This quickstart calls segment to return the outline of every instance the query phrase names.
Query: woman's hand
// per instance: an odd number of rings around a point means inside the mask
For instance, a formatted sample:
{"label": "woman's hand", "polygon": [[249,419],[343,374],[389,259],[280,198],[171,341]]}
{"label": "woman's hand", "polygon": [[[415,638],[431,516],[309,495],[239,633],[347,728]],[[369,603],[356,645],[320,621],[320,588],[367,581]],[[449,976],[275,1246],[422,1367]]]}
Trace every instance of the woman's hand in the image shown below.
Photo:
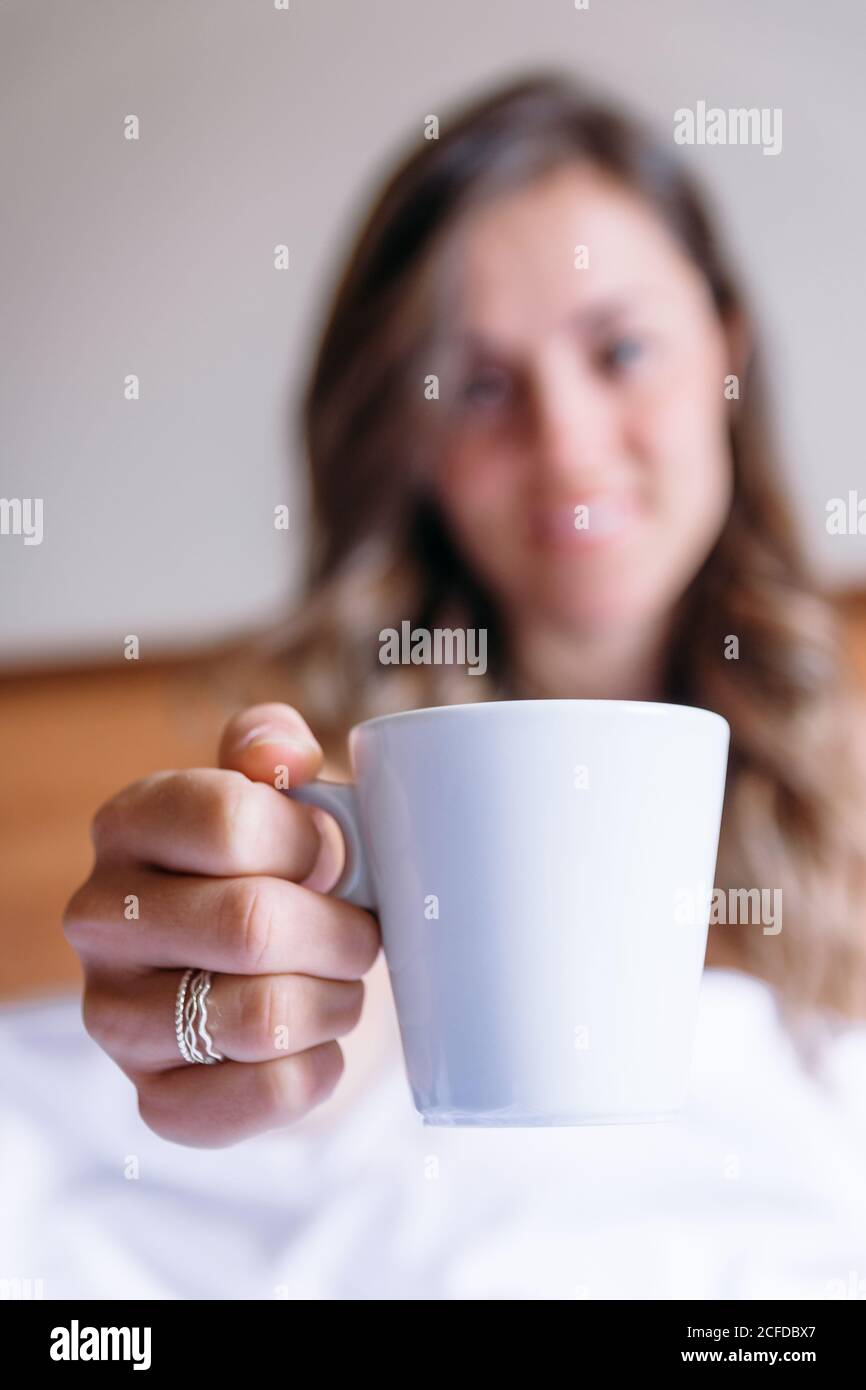
{"label": "woman's hand", "polygon": [[[330,1095],[343,1072],[343,1054],[337,1041],[359,1022],[364,992],[362,978],[377,958],[380,942],[378,923],[368,912],[315,891],[329,881],[327,839],[318,831],[316,814],[275,789],[275,768],[286,767],[290,787],[313,779],[322,764],[322,751],[302,717],[287,705],[269,704],[251,708],[228,723],[220,745],[220,768],[159,773],[135,783],[100,807],[91,829],[97,858],[92,873],[67,906],[63,930],[82,961],[85,975],[83,1014],[86,1029],[137,1086],[141,1117],[158,1135],[189,1146],[226,1146],[258,1132],[291,1124]],[[212,1065],[190,1064],[181,1058],[175,1032],[176,996],[185,970],[190,966],[213,971],[206,1026],[223,1061]]]}

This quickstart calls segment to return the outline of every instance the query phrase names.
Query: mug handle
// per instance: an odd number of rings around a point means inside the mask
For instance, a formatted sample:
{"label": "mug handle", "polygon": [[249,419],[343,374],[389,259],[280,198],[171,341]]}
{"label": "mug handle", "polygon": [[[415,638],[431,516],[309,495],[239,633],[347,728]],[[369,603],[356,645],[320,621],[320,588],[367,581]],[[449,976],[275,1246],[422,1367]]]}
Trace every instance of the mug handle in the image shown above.
{"label": "mug handle", "polygon": [[335,819],[343,836],[345,847],[345,864],[339,879],[329,894],[370,911],[376,910],[372,885],[363,844],[356,790],[352,784],[316,780],[309,784],[285,791],[293,800],[322,809]]}

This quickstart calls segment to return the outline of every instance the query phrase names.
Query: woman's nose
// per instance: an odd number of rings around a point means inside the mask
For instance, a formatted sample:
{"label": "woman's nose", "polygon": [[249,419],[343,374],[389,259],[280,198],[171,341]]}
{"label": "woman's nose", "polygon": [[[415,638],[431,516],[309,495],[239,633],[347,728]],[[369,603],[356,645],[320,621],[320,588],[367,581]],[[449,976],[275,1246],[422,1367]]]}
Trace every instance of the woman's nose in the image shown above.
{"label": "woman's nose", "polygon": [[608,394],[600,384],[592,382],[584,371],[560,367],[539,375],[533,384],[531,408],[533,447],[536,466],[552,480],[575,488],[598,478],[609,465],[616,451],[616,412]]}

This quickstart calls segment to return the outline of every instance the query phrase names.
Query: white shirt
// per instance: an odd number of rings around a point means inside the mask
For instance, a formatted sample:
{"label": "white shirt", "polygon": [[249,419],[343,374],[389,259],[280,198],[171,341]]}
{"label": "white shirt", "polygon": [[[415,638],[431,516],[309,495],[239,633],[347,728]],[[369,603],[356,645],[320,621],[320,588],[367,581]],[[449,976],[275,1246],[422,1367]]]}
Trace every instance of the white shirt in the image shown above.
{"label": "white shirt", "polygon": [[218,1150],[189,1149],[159,1139],[140,1121],[134,1087],[83,1031],[77,997],[0,1008],[0,1279],[28,1281],[47,1298],[283,1298],[346,1299],[866,1297],[866,1027],[828,1034],[820,1075],[805,1070],[777,1019],[772,995],[763,984],[736,971],[705,971],[690,1102],[681,1119],[664,1124],[538,1129],[453,1129],[424,1126],[415,1112],[397,1051],[330,1126],[301,1125]]}

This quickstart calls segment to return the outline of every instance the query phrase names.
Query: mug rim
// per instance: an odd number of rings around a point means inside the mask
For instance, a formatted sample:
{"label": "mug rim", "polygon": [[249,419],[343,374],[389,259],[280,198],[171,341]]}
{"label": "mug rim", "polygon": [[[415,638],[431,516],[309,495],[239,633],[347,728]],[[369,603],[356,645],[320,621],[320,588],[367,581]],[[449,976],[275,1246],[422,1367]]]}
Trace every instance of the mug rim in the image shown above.
{"label": "mug rim", "polygon": [[648,716],[654,718],[675,716],[704,721],[708,719],[718,723],[730,734],[730,725],[722,715],[702,707],[666,702],[602,699],[557,698],[536,699],[523,700],[500,700],[478,701],[403,710],[371,717],[353,726],[352,732],[395,721],[417,719],[424,721],[466,711],[499,711],[530,707],[577,706],[586,711],[596,713],[609,712],[612,708],[636,716]]}

